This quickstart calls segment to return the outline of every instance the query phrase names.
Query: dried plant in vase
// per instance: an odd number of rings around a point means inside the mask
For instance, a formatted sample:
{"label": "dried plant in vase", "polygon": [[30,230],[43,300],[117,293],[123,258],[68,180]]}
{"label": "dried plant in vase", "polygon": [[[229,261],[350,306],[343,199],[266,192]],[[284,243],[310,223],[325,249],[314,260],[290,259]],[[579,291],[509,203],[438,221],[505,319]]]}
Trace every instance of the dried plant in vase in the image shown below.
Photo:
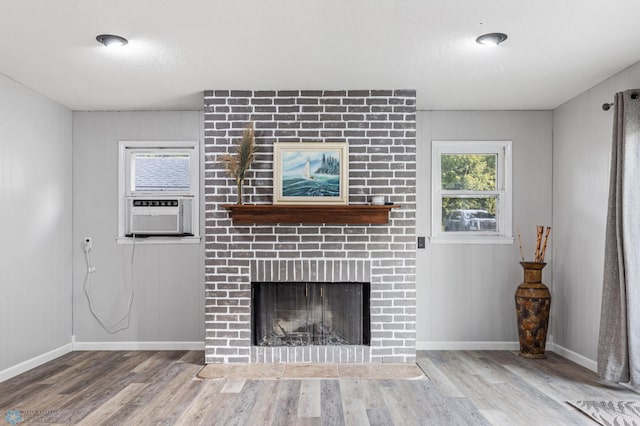
{"label": "dried plant in vase", "polygon": [[[537,225],[536,228],[537,233],[536,246],[533,262],[538,263],[544,263],[545,256],[549,237],[551,231],[551,227],[547,226],[545,235],[545,227],[541,225]],[[517,234],[519,245],[520,254],[522,262],[525,262],[525,259],[522,242],[519,228],[517,228]],[[544,244],[543,241],[543,234],[544,236]]]}
{"label": "dried plant in vase", "polygon": [[220,156],[219,159],[224,165],[230,177],[236,179],[237,189],[237,204],[242,204],[242,187],[247,172],[254,158],[255,146],[255,133],[252,121],[248,126],[244,129],[242,139],[236,150],[236,154],[225,154]]}

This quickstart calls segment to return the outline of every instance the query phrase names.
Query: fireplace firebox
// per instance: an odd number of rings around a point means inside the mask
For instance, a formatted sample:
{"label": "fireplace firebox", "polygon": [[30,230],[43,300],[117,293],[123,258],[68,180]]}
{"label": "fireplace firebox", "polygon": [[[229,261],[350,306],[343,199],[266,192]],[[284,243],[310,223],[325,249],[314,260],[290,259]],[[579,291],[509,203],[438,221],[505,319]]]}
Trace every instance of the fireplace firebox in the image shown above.
{"label": "fireplace firebox", "polygon": [[303,282],[252,282],[252,341],[255,346],[301,346],[324,345],[370,345],[370,340],[370,283],[345,282],[331,283]]}

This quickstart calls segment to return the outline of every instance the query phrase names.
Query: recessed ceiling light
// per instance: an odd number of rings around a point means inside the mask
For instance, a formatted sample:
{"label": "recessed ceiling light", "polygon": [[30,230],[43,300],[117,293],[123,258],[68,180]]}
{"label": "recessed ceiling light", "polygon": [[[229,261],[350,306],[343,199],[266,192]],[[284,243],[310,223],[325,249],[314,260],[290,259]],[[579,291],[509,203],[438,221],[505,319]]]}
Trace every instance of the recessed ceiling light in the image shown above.
{"label": "recessed ceiling light", "polygon": [[501,43],[507,39],[507,35],[503,33],[490,33],[479,36],[475,41],[479,44],[491,46],[496,46]]}
{"label": "recessed ceiling light", "polygon": [[107,34],[97,35],[96,40],[101,43],[107,47],[114,47],[123,46],[128,44],[128,40],[123,37],[116,35]]}

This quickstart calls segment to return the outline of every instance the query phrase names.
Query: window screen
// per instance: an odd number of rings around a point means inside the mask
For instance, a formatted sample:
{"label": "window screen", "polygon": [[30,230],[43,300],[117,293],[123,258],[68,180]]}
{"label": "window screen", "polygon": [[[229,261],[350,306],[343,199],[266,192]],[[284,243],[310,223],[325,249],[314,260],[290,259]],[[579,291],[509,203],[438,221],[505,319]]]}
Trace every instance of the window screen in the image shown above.
{"label": "window screen", "polygon": [[131,159],[131,192],[143,191],[147,192],[156,191],[190,191],[190,157],[188,153],[134,153]]}

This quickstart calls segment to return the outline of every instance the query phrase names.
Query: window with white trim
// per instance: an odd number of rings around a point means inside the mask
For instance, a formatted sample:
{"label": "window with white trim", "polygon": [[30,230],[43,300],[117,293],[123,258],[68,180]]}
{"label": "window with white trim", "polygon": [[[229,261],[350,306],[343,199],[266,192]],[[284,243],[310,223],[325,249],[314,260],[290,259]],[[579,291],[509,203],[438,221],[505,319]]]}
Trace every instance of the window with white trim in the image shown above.
{"label": "window with white trim", "polygon": [[513,242],[512,232],[511,155],[511,141],[432,141],[432,224],[431,241],[435,243],[479,243],[508,244]]}
{"label": "window with white trim", "polygon": [[119,141],[118,206],[118,242],[124,242],[135,236],[150,237],[147,241],[164,242],[182,240],[199,240],[199,167],[199,141]]}

